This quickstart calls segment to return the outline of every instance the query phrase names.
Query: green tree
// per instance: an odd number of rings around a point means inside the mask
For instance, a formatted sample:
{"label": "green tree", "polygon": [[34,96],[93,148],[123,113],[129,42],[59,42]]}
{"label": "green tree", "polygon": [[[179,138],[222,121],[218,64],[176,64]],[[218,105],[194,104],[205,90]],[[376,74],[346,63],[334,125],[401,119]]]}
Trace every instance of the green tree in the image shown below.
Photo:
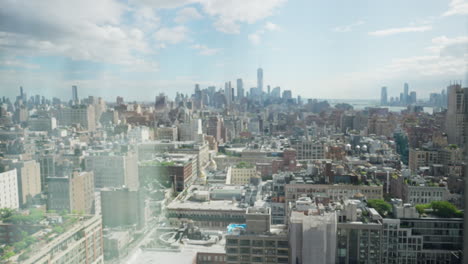
{"label": "green tree", "polygon": [[14,212],[15,211],[9,208],[3,208],[1,209],[0,210],[0,219],[4,219],[8,218],[12,216]]}
{"label": "green tree", "polygon": [[388,214],[388,213],[392,211],[392,206],[388,203],[381,199],[372,199],[367,201],[367,204],[370,208],[374,208],[380,215],[384,216]]}
{"label": "green tree", "polygon": [[10,250],[9,251],[5,251],[3,255],[1,256],[0,260],[7,260],[13,256],[15,255],[14,251]]}
{"label": "green tree", "polygon": [[430,204],[419,204],[415,206],[416,209],[420,215],[424,214],[426,209],[427,209],[431,208]]}
{"label": "green tree", "polygon": [[64,228],[60,226],[55,226],[53,229],[53,231],[59,234],[63,233],[64,232]]}
{"label": "green tree", "polygon": [[432,201],[431,206],[434,211],[433,213],[438,216],[443,218],[462,217],[463,217],[463,213],[457,209],[454,205],[449,202],[445,201]]}
{"label": "green tree", "polygon": [[25,241],[20,241],[18,242],[17,242],[13,244],[14,250],[17,253],[21,252],[24,249],[28,246]]}
{"label": "green tree", "polygon": [[434,201],[429,204],[422,204],[416,205],[416,209],[420,215],[425,213],[426,208],[427,209],[433,209],[432,214],[439,217],[444,218],[456,218],[463,217],[463,212],[457,209],[454,205],[449,202],[445,201]]}

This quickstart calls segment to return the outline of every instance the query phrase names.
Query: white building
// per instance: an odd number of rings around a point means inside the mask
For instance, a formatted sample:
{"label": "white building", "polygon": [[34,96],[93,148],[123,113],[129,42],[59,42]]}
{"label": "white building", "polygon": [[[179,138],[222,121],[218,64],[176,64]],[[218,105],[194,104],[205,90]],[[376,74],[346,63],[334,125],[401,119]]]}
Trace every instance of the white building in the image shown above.
{"label": "white building", "polygon": [[291,249],[291,263],[306,264],[310,264],[335,263],[336,247],[337,217],[335,212],[315,215],[315,214],[306,215],[302,212],[296,212],[292,211],[290,219],[289,232],[289,238]]}
{"label": "white building", "polygon": [[0,173],[0,208],[4,208],[17,209],[19,208],[19,197],[18,190],[17,173],[17,169],[10,170]]}
{"label": "white building", "polygon": [[449,190],[445,187],[433,186],[418,185],[414,186],[406,184],[403,187],[403,198],[404,202],[413,204],[413,205],[430,203],[434,201],[445,201],[449,194]]}
{"label": "white building", "polygon": [[149,140],[150,136],[150,131],[148,127],[142,126],[132,128],[129,132],[128,130],[127,136],[130,142],[137,142],[137,143],[141,142],[145,142]]}

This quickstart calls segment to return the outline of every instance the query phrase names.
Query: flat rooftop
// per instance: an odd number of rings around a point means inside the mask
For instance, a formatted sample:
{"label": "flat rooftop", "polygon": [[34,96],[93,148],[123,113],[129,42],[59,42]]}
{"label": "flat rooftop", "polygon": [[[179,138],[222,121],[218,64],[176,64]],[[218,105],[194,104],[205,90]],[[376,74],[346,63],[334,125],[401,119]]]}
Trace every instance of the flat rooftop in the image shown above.
{"label": "flat rooftop", "polygon": [[232,201],[220,200],[222,201],[215,200],[205,202],[183,201],[177,200],[173,200],[166,208],[170,210],[175,210],[179,209],[184,210],[201,210],[205,211],[210,210],[236,211],[245,212],[246,208],[239,207],[237,202],[233,203]]}
{"label": "flat rooftop", "polygon": [[188,264],[192,264],[197,252],[210,253],[225,253],[224,244],[223,245],[224,240],[219,243],[211,246],[195,245],[182,245],[179,251],[144,251],[140,249],[133,254],[129,259],[127,263],[130,264],[152,264],[167,263]]}

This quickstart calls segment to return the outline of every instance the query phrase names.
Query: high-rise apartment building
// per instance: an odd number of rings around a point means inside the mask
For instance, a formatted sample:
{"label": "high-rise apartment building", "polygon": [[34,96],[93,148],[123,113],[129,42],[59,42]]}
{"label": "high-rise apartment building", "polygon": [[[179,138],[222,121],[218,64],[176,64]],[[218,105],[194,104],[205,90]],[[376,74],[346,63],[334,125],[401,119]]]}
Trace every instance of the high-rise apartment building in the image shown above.
{"label": "high-rise apartment building", "polygon": [[46,179],[50,177],[55,177],[56,175],[56,156],[53,154],[43,154],[38,157],[38,159],[40,166],[41,185],[41,189],[44,190],[46,189],[46,184],[47,180]]}
{"label": "high-rise apartment building", "polygon": [[335,212],[321,212],[317,207],[312,204],[311,198],[307,197],[301,197],[295,204],[292,210],[289,222],[289,234],[291,263],[304,264],[335,263],[336,251],[337,217]]}
{"label": "high-rise apartment building", "polygon": [[0,208],[18,209],[19,207],[18,182],[17,184],[17,172],[16,168],[11,170],[7,170],[0,173]]}
{"label": "high-rise apartment building", "polygon": [[22,161],[24,160],[19,161],[15,160],[9,160],[8,165],[12,168],[16,168],[17,172],[17,178],[19,202],[20,207],[22,207],[32,200],[33,197],[41,193],[41,182],[40,167],[39,163],[34,160]]}
{"label": "high-rise apartment building", "polygon": [[68,176],[62,177],[52,177],[47,179],[48,183],[48,195],[47,206],[48,210],[64,211],[71,212],[77,212],[87,214],[92,213],[94,204],[94,173],[89,171],[83,172],[75,171]]}
{"label": "high-rise apartment building", "polygon": [[467,132],[468,116],[468,88],[462,88],[460,84],[452,84],[447,89],[448,103],[448,107],[446,117],[446,131],[448,138],[448,144],[455,144],[461,147],[465,142]]}
{"label": "high-rise apartment building", "polygon": [[212,136],[219,142],[223,141],[222,140],[222,135],[223,121],[221,117],[219,116],[212,116],[210,117],[209,117],[207,125],[207,135],[211,135]]}

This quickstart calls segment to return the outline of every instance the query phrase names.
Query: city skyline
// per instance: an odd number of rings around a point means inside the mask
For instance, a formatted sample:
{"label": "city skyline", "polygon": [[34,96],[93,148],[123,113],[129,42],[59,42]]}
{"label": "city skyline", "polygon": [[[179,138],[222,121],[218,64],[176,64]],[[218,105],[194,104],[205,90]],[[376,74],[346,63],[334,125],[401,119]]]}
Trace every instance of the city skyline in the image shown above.
{"label": "city skyline", "polygon": [[364,1],[250,0],[98,0],[65,1],[57,0],[0,0],[0,189],[0,264],[68,263],[81,264],[144,264],[165,263],[190,264],[261,264],[444,263],[459,264],[468,262],[468,113],[468,0],[427,1],[423,0]]}
{"label": "city skyline", "polygon": [[260,67],[264,70],[263,86],[280,87],[306,98],[351,98],[378,99],[382,85],[388,87],[389,96],[397,96],[405,81],[422,98],[428,98],[430,93],[439,92],[450,82],[463,80],[466,86],[466,67],[467,51],[463,48],[468,42],[463,25],[463,15],[468,14],[468,3],[458,0],[428,3],[421,1],[393,1],[389,3],[340,3],[338,10],[335,3],[311,3],[304,1],[250,1],[242,5],[231,2],[221,5],[219,1],[140,1],[122,2],[110,0],[101,2],[90,11],[91,3],[84,1],[63,7],[53,1],[43,4],[5,1],[0,16],[5,23],[1,23],[0,83],[5,96],[11,97],[17,94],[18,87],[23,86],[28,93],[69,98],[69,86],[78,85],[82,96],[91,94],[112,100],[111,94],[119,94],[133,101],[147,98],[149,92],[153,98],[162,91],[173,97],[176,91],[189,94],[196,82],[203,88],[210,86],[222,87],[224,83],[242,78],[245,92],[256,85],[256,69]]}

